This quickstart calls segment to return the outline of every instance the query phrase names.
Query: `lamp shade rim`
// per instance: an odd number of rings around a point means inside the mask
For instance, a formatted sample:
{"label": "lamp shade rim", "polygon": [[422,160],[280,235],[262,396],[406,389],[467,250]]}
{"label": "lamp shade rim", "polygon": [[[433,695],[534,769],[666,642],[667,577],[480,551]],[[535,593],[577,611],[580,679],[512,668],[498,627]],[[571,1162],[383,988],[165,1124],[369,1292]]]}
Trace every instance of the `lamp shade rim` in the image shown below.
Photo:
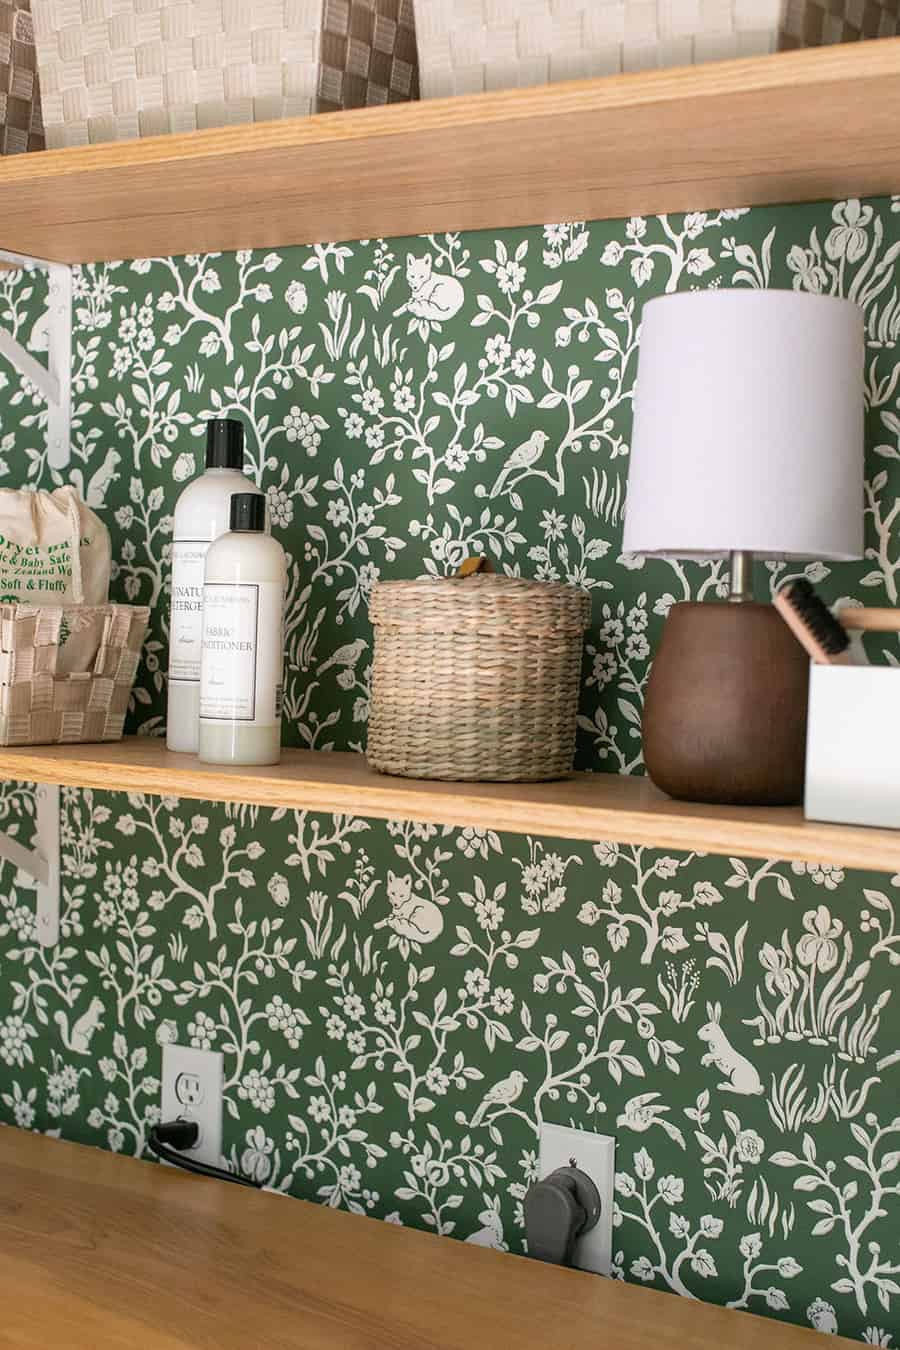
{"label": "lamp shade rim", "polygon": [[643,313],[662,304],[669,308],[680,305],[721,303],[725,299],[730,304],[767,304],[773,296],[808,306],[815,303],[836,305],[855,311],[863,318],[863,312],[858,303],[845,297],[805,291],[798,291],[788,287],[767,287],[763,288],[737,287],[718,287],[714,289],[682,291],[649,297],[643,304]]}
{"label": "lamp shade rim", "polygon": [[732,552],[751,552],[761,561],[802,562],[818,561],[839,563],[861,561],[864,556],[862,549],[855,551],[836,551],[812,550],[804,551],[770,550],[760,546],[754,547],[740,544],[706,549],[669,547],[644,548],[628,543],[623,546],[623,553],[650,559],[695,561],[702,562],[728,558]]}

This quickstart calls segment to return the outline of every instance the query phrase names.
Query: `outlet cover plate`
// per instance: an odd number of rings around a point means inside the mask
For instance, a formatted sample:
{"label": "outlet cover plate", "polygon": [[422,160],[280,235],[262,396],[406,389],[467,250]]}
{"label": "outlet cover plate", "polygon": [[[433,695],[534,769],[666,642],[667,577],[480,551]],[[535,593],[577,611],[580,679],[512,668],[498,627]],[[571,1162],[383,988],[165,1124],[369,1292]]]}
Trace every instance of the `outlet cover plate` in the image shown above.
{"label": "outlet cover plate", "polygon": [[615,1149],[615,1137],[578,1130],[574,1128],[542,1122],[540,1133],[539,1162],[539,1175],[542,1179],[558,1168],[568,1165],[573,1158],[577,1166],[592,1178],[601,1196],[601,1214],[597,1225],[576,1244],[573,1262],[575,1268],[609,1276],[612,1258]]}
{"label": "outlet cover plate", "polygon": [[[162,1121],[168,1121],[180,1118],[196,1121],[201,1132],[196,1148],[184,1152],[186,1157],[215,1166],[221,1166],[223,1085],[223,1057],[221,1052],[165,1043],[162,1048],[162,1078],[161,1099]],[[180,1099],[177,1086],[180,1075],[187,1075],[199,1085],[199,1099],[187,1104]]]}

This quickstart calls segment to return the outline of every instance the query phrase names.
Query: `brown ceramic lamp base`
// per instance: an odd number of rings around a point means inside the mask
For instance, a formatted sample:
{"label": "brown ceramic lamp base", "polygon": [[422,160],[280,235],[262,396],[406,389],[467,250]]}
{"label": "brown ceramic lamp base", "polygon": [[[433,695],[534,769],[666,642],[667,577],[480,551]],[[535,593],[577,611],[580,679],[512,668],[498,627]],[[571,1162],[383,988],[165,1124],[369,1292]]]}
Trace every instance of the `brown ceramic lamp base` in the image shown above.
{"label": "brown ceramic lamp base", "polygon": [[809,667],[809,659],[773,606],[749,602],[689,603],[676,604],[669,613],[648,682],[643,715],[643,752],[648,773],[655,784],[674,798],[722,804],[783,805],[801,803],[803,794]]}

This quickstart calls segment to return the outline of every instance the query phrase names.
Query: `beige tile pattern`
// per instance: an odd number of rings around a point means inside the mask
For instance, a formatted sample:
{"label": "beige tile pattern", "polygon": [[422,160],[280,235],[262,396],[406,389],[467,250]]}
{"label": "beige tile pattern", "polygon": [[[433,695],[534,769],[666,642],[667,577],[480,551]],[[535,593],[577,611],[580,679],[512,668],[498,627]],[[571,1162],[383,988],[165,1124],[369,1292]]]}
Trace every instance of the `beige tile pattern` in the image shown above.
{"label": "beige tile pattern", "polygon": [[47,146],[81,144],[306,114],[312,111],[316,88],[322,0],[32,0]]}
{"label": "beige tile pattern", "polygon": [[900,0],[586,0],[415,0],[422,97],[436,97],[513,87],[766,53],[782,47],[805,46],[900,34]]}

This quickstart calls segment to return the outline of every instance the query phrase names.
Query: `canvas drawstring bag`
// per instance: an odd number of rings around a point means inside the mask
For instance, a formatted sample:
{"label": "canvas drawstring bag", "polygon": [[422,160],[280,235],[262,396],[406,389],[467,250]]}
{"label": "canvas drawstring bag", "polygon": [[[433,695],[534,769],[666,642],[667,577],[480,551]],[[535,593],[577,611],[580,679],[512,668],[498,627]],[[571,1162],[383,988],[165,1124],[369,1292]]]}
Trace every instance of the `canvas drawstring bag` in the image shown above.
{"label": "canvas drawstring bag", "polygon": [[111,564],[111,546],[108,530],[95,513],[80,499],[76,488],[67,485],[50,491],[26,489],[0,489],[0,603],[22,603],[35,606],[102,605],[107,603]]}

